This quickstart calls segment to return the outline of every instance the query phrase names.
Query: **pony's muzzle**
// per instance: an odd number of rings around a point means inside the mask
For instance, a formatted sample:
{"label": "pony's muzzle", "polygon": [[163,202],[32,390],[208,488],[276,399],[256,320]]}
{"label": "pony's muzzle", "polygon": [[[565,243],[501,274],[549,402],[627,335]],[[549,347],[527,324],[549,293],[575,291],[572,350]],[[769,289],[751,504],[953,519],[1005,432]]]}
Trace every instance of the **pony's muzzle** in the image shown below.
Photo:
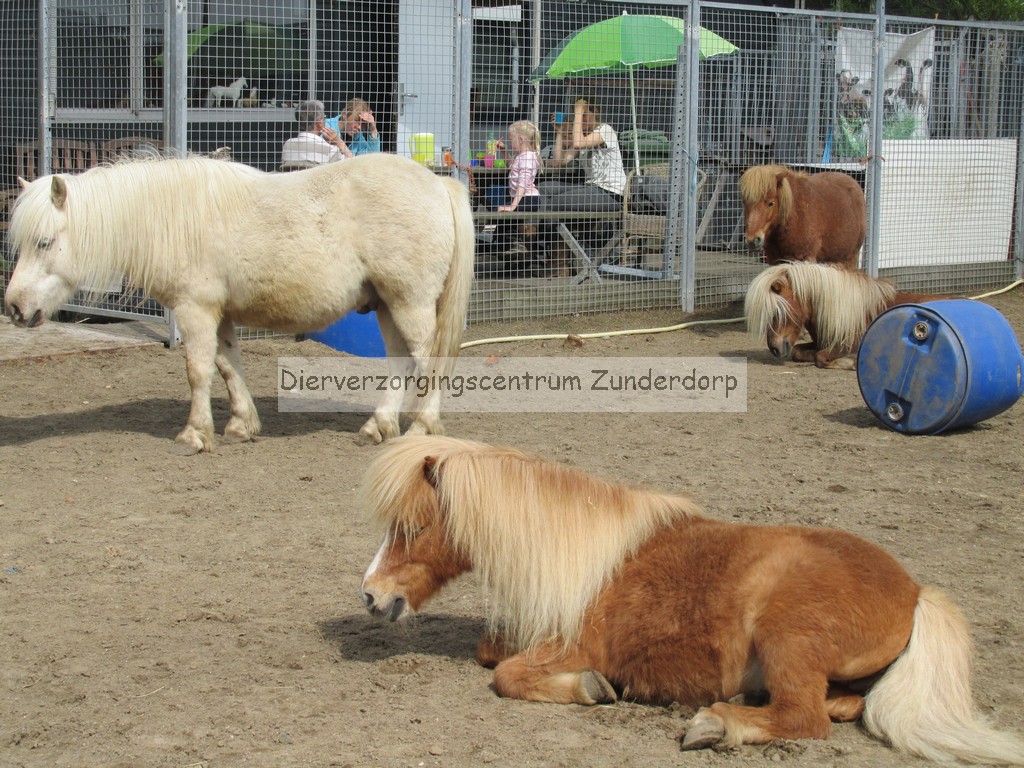
{"label": "pony's muzzle", "polygon": [[791,346],[790,341],[783,339],[777,341],[769,340],[768,347],[773,356],[783,358],[787,358],[791,352]]}
{"label": "pony's muzzle", "polygon": [[764,239],[763,235],[758,235],[754,237],[746,239],[746,244],[749,251],[754,252],[761,251],[764,246]]}
{"label": "pony's muzzle", "polygon": [[393,596],[385,600],[379,599],[368,590],[364,590],[362,594],[363,600],[366,607],[370,614],[377,617],[384,618],[392,622],[396,621],[404,615],[408,605],[407,601],[402,596]]}
{"label": "pony's muzzle", "polygon": [[26,319],[20,307],[14,303],[8,303],[7,308],[7,312],[14,324],[23,327],[31,328],[40,325],[43,321],[42,309],[37,309],[30,317]]}

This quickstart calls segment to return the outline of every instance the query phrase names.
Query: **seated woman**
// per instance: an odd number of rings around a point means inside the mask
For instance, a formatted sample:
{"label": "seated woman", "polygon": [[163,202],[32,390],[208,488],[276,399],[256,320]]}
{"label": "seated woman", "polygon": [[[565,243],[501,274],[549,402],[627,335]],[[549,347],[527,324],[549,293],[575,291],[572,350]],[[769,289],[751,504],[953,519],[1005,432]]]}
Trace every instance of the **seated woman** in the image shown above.
{"label": "seated woman", "polygon": [[[578,158],[585,172],[585,180],[582,184],[556,181],[545,182],[539,186],[545,211],[614,212],[621,211],[626,180],[617,134],[609,124],[600,121],[600,108],[596,99],[581,99],[576,100],[571,126],[567,121],[557,126],[552,160],[554,166],[566,166]],[[588,254],[593,252],[612,235],[612,225],[601,221],[597,224],[570,228]],[[560,254],[554,261],[555,273],[561,277],[569,274],[564,251],[549,233],[549,252],[555,250]]]}
{"label": "seated woman", "polygon": [[353,153],[335,130],[325,125],[324,104],[318,100],[308,100],[300,104],[296,111],[296,118],[299,124],[300,132],[294,137],[286,141],[282,148],[281,167],[306,163],[319,164],[338,161],[348,157],[353,157]]}
{"label": "seated woman", "polygon": [[378,152],[382,149],[374,114],[370,108],[368,102],[361,98],[352,98],[345,106],[339,116],[326,120],[326,125],[332,128],[339,134],[348,137],[347,144],[353,155],[359,155]]}

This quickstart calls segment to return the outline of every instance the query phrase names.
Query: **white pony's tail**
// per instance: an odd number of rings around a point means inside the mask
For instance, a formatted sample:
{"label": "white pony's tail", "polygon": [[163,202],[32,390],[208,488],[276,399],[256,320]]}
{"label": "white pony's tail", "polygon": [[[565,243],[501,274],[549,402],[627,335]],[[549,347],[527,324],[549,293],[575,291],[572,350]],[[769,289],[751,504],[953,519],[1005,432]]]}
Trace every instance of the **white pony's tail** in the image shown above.
{"label": "white pony's tail", "polygon": [[445,363],[438,366],[436,373],[443,375],[451,374],[462,340],[473,277],[475,230],[471,205],[466,187],[453,179],[441,178],[450,199],[455,234],[452,258],[442,291],[437,304],[437,324],[431,355],[435,360],[446,359]]}
{"label": "white pony's tail", "polygon": [[907,647],[866,695],[863,722],[872,735],[889,743],[895,748],[933,761],[949,763],[957,760],[979,764],[1024,765],[1024,744],[1015,736],[997,731],[987,724],[975,707],[972,692],[972,645],[967,624],[960,611],[950,598],[935,587],[923,587],[915,610],[913,630]]}

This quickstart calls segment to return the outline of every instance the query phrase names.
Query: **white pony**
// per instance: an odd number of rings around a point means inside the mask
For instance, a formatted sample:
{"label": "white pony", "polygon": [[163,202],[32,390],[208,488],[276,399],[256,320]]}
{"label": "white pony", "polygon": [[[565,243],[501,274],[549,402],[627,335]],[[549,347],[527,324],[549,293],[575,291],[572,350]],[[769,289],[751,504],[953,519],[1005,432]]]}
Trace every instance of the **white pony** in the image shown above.
{"label": "white pony", "polygon": [[206,107],[217,107],[221,106],[224,100],[231,101],[233,106],[237,107],[241,98],[243,90],[248,84],[246,77],[240,77],[227,86],[214,86],[209,89],[206,101]]}
{"label": "white pony", "polygon": [[[230,442],[246,441],[259,432],[260,422],[243,378],[234,323],[291,332],[321,329],[354,308],[375,307],[389,357],[401,359],[397,374],[450,373],[459,350],[473,273],[474,225],[467,189],[455,180],[442,178],[409,159],[378,153],[293,173],[266,173],[243,164],[199,157],[130,161],[93,168],[83,174],[46,176],[24,185],[10,219],[9,243],[19,258],[5,297],[5,309],[18,326],[37,327],[82,285],[103,285],[102,277],[121,274],[175,312],[184,343],[192,401],[188,422],[177,438],[191,453],[213,449],[214,431],[210,399],[211,380],[216,367],[228,386],[231,414],[223,436]],[[389,392],[360,431],[361,439],[377,442],[398,435],[402,392]],[[414,434],[441,433],[439,391],[425,396],[408,431]]]}

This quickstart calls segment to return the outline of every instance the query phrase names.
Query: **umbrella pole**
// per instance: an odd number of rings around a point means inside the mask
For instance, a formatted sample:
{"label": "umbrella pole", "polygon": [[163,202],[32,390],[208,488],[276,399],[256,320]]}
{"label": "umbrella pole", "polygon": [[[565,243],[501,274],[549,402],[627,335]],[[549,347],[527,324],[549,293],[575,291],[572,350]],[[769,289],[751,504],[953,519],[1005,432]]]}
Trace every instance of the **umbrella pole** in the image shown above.
{"label": "umbrella pole", "polygon": [[638,126],[633,66],[628,66],[629,75],[630,93],[631,113],[633,128],[633,143],[634,165],[635,170],[638,174],[640,168]]}

